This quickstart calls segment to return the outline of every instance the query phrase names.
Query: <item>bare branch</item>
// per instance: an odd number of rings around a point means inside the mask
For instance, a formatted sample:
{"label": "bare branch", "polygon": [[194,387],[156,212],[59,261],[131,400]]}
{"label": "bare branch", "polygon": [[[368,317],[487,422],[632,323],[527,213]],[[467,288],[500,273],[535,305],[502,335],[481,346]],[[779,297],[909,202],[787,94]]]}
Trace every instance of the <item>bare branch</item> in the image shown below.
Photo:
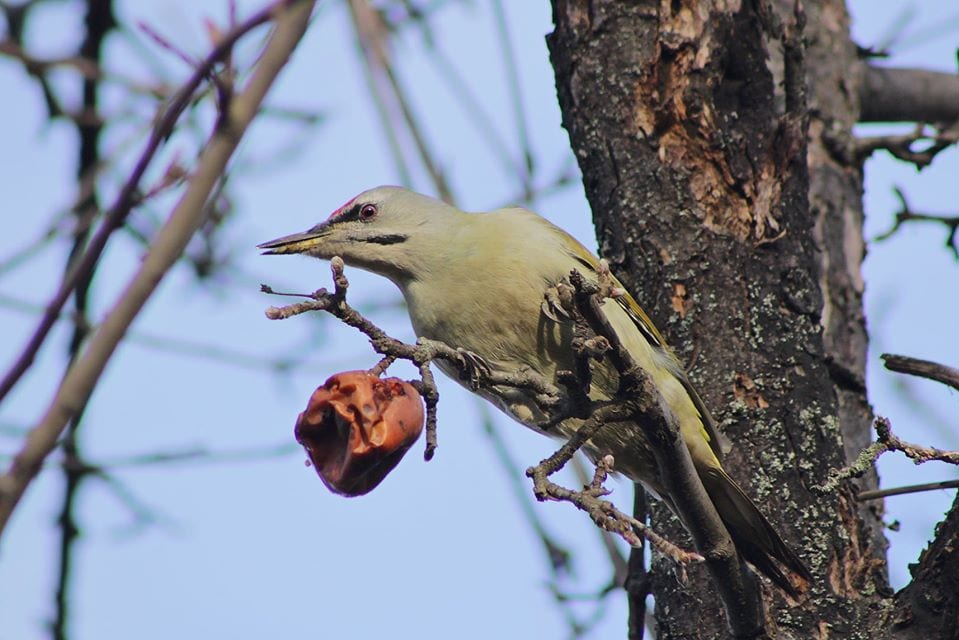
{"label": "bare branch", "polygon": [[[646,624],[647,607],[646,602],[651,590],[651,580],[645,564],[644,549],[642,544],[631,547],[628,563],[627,574],[623,587],[627,594],[628,608],[628,640],[643,640]],[[642,521],[646,521],[648,514],[648,508],[646,491],[641,484],[635,483],[634,491],[633,518]]]}
{"label": "bare branch", "polygon": [[930,379],[959,390],[959,370],[948,366],[930,361],[905,356],[890,354],[881,354],[881,358],[886,368],[893,371]]}
{"label": "bare branch", "polygon": [[[548,586],[570,632],[570,637],[581,637],[591,626],[591,621],[597,620],[602,608],[601,600],[607,596],[617,584],[621,584],[618,570],[614,570],[614,578],[600,590],[584,594],[572,594],[563,587],[564,579],[573,575],[572,553],[551,534],[543,520],[540,510],[535,508],[522,475],[518,471],[519,467],[506,442],[493,422],[489,405],[478,398],[476,403],[485,435],[487,436],[525,519],[536,535],[547,560],[550,574]],[[611,533],[597,528],[615,568],[625,563],[618,548],[613,543]],[[578,457],[574,457],[571,463],[582,484],[588,484],[592,475],[588,473]],[[598,603],[592,616],[583,616],[577,607],[570,606],[573,602],[580,603],[584,601],[592,601]]]}
{"label": "bare branch", "polygon": [[[615,542],[615,536],[604,530],[596,530],[599,534],[604,549],[609,559],[612,570],[612,576],[608,586],[603,593],[616,588],[622,587],[627,579],[628,565],[627,559]],[[592,474],[589,469],[590,465],[583,456],[575,456],[568,464],[574,473],[578,482],[584,486],[589,484]],[[641,521],[646,522],[645,517],[637,517],[634,512],[632,515]],[[643,552],[642,540],[639,550]],[[631,546],[631,551],[637,548]]]}
{"label": "bare branch", "polygon": [[281,307],[269,307],[265,313],[269,319],[282,320],[307,312],[318,311],[327,312],[367,336],[373,349],[390,360],[402,359],[412,362],[420,370],[421,380],[411,382],[423,396],[426,406],[427,447],[424,457],[431,460],[436,447],[436,409],[438,393],[429,365],[433,360],[443,359],[458,369],[462,380],[469,382],[471,387],[503,385],[533,391],[535,399],[544,411],[554,412],[563,402],[563,394],[557,387],[532,370],[505,373],[492,370],[474,354],[448,346],[442,342],[422,339],[415,345],[410,345],[392,337],[349,305],[345,299],[349,284],[344,272],[344,262],[336,256],[330,262],[335,285],[333,294],[322,288],[308,295],[277,292],[262,284],[260,290],[267,294],[308,297],[308,300]]}
{"label": "bare branch", "polygon": [[532,176],[534,167],[532,150],[523,101],[522,83],[519,77],[518,62],[511,40],[502,0],[495,0],[491,3],[495,21],[495,28],[503,56],[503,62],[508,81],[509,92],[520,150],[523,159],[517,179],[523,187],[523,201],[530,201],[533,196]]}
{"label": "bare branch", "polygon": [[601,499],[610,492],[603,485],[609,472],[613,470],[614,461],[612,456],[606,456],[597,463],[593,481],[581,491],[573,491],[547,480],[550,474],[560,469],[591,436],[618,416],[627,416],[622,407],[610,406],[596,412],[561,449],[537,465],[528,469],[526,473],[533,481],[535,493],[538,499],[569,502],[589,515],[600,529],[618,534],[629,544],[633,546],[641,544],[641,539],[645,538],[659,551],[682,566],[691,562],[699,562],[705,559],[697,553],[686,551],[662,537],[637,519],[619,510],[609,501]]}
{"label": "bare branch", "polygon": [[113,232],[122,226],[128,215],[141,199],[139,188],[140,181],[161,146],[173,130],[180,116],[192,101],[196,90],[209,75],[214,66],[225,58],[238,40],[257,27],[270,21],[277,14],[304,0],[276,0],[224,35],[190,77],[182,86],[160,116],[135,166],[110,209],[106,213],[100,228],[91,238],[84,254],[65,277],[57,292],[46,306],[46,310],[33,334],[0,384],[0,401],[2,401],[32,364],[36,355],[56,321],[59,314],[74,288],[92,272]]}
{"label": "bare branch", "polygon": [[[76,170],[78,198],[72,210],[73,222],[72,245],[67,257],[65,272],[69,273],[75,262],[83,253],[93,224],[100,212],[96,178],[102,161],[99,147],[104,123],[99,114],[99,99],[100,78],[97,74],[82,78],[82,111],[91,114],[89,118],[73,120],[79,141],[78,165]],[[76,515],[77,500],[88,473],[83,470],[64,467],[63,471],[64,491],[58,518],[59,544],[57,585],[55,595],[55,615],[51,625],[53,635],[56,640],[67,639],[70,617],[71,600],[69,594],[74,565],[75,542],[80,534],[80,527]],[[109,33],[117,27],[112,1],[98,2],[88,0],[85,4],[84,35],[77,54],[99,68],[105,40]],[[77,360],[89,334],[88,306],[90,290],[94,276],[92,272],[79,281],[74,291],[74,308],[73,327],[67,350],[67,367]],[[69,421],[61,445],[65,460],[83,464],[83,455],[78,437],[85,407],[83,405]]]}
{"label": "bare branch", "polygon": [[286,440],[267,446],[220,450],[213,450],[200,446],[165,451],[161,451],[110,458],[97,461],[59,460],[49,460],[44,463],[43,468],[56,467],[90,473],[101,473],[124,469],[171,465],[190,465],[197,466],[211,464],[227,464],[266,460],[288,456],[303,450],[298,444]]}
{"label": "bare branch", "polygon": [[821,485],[811,487],[811,489],[820,493],[827,493],[835,490],[847,479],[860,477],[872,468],[879,456],[889,450],[883,442],[875,442],[862,450],[856,460],[851,464],[841,469],[831,469],[826,481]]}
{"label": "bare branch", "polygon": [[871,468],[882,454],[888,451],[900,451],[917,464],[935,460],[949,463],[955,465],[959,465],[959,451],[947,451],[906,442],[897,437],[891,430],[891,425],[888,419],[878,415],[874,422],[874,427],[877,433],[877,441],[863,450],[852,464],[840,469],[831,470],[826,482],[814,489],[820,492],[827,492],[835,490],[841,483],[848,479],[860,476]]}
{"label": "bare branch", "polygon": [[[265,48],[252,76],[242,92],[235,96],[201,156],[191,182],[156,238],[151,249],[104,322],[93,336],[87,348],[66,374],[44,416],[30,434],[8,470],[0,479],[0,533],[27,487],[56,443],[67,423],[86,402],[110,358],[130,325],[172,264],[179,258],[193,234],[202,222],[207,200],[263,99],[305,31],[315,2],[308,0],[288,1],[270,5],[263,19],[276,19],[276,28]],[[75,268],[69,281],[73,281],[94,265],[100,253],[88,251],[82,263],[88,266]],[[27,349],[23,370],[28,366],[34,352]],[[122,219],[126,213],[121,207],[113,212]],[[53,305],[51,318],[57,318],[59,306]],[[131,196],[139,177],[129,183]]]}
{"label": "bare branch", "polygon": [[574,270],[569,276],[576,291],[576,306],[584,315],[596,334],[607,339],[612,347],[609,356],[620,374],[622,388],[630,398],[643,398],[644,406],[635,406],[631,418],[644,426],[663,482],[676,512],[694,539],[696,548],[705,557],[707,566],[716,580],[729,625],[735,635],[751,637],[763,628],[761,603],[758,582],[745,569],[728,532],[694,468],[689,452],[680,434],[675,417],[664,413],[657,388],[621,341],[600,306],[601,298],[621,295],[604,261],[599,269],[600,279],[598,287],[587,282]]}
{"label": "bare branch", "polygon": [[893,228],[875,238],[876,242],[887,239],[897,232],[904,223],[911,222],[932,222],[944,225],[948,231],[945,244],[950,250],[955,258],[959,261],[959,240],[956,235],[959,231],[959,216],[947,216],[919,213],[912,211],[903,193],[899,188],[895,186],[894,191],[901,204],[901,210],[896,213]]}
{"label": "bare branch", "polygon": [[863,72],[864,77],[860,87],[859,104],[861,104],[860,122],[918,122],[951,123],[959,121],[959,75],[913,68],[891,68],[865,65]]}
{"label": "bare branch", "polygon": [[375,74],[379,73],[386,81],[396,108],[398,108],[404,124],[413,141],[420,159],[432,181],[437,187],[438,194],[444,201],[451,202],[455,199],[442,171],[433,160],[433,155],[419,125],[404,91],[389,55],[387,44],[386,26],[375,9],[370,5],[368,0],[349,0],[349,6],[364,60],[373,76],[372,82],[376,82]]}
{"label": "bare branch", "polygon": [[10,38],[0,39],[0,54],[18,60],[31,75],[40,75],[59,67],[71,67],[86,79],[100,79],[103,75],[103,71],[95,61],[79,55],[75,55],[52,58],[41,58],[31,55],[21,44]]}
{"label": "bare branch", "polygon": [[[857,138],[855,148],[857,162],[861,162],[878,150],[885,150],[898,159],[913,164],[920,170],[931,164],[939,153],[955,144],[959,139],[959,126],[953,126],[947,129],[934,129],[929,132],[929,126],[924,123],[919,123],[914,131],[909,134]],[[924,142],[924,146],[918,145]]]}
{"label": "bare branch", "polygon": [[899,451],[903,453],[917,464],[935,460],[959,466],[959,451],[947,451],[906,442],[900,439],[892,433],[890,421],[883,417],[877,417],[874,425],[876,429],[879,442],[883,443],[888,451]]}
{"label": "bare branch", "polygon": [[959,488],[959,480],[944,481],[892,488],[866,491],[861,492],[856,496],[857,500],[863,501],[870,500],[892,496],[946,489]]}

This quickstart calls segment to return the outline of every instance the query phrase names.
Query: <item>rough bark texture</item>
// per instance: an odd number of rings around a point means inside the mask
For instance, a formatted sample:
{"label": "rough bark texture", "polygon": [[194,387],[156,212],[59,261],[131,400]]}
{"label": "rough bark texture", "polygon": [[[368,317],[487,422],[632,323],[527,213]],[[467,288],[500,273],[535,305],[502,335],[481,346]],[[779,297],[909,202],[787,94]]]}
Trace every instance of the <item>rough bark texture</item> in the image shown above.
{"label": "rough bark texture", "polygon": [[[849,37],[849,18],[842,0],[831,0],[808,7],[806,71],[810,116],[807,161],[809,169],[809,196],[811,211],[815,218],[813,233],[820,270],[819,286],[823,296],[821,319],[825,359],[838,404],[838,415],[846,459],[850,462],[871,442],[871,409],[866,399],[865,374],[868,340],[863,309],[864,284],[861,275],[861,264],[865,256],[865,243],[863,237],[862,166],[855,158],[852,130],[860,115],[859,95],[867,67],[861,63],[854,44]],[[883,532],[883,502],[878,500],[858,504],[859,521],[845,520],[848,534],[854,538],[863,553],[842,558],[852,573],[881,572],[876,577],[876,585],[888,583],[885,562],[887,542]],[[872,470],[854,483],[855,492],[878,488],[878,475]],[[784,12],[792,4],[782,0]]]}
{"label": "rough bark texture", "polygon": [[957,498],[944,521],[937,526],[934,540],[923,553],[918,564],[911,566],[913,581],[896,596],[896,608],[893,618],[893,627],[896,637],[902,640],[930,640],[934,638],[959,638],[959,498]]}
{"label": "rough bark texture", "polygon": [[[866,339],[862,311],[861,171],[829,150],[850,138],[850,128],[857,118],[855,61],[842,2],[824,2],[810,9],[805,61],[798,40],[785,37],[776,8],[752,2],[623,2],[615,0],[553,0],[555,29],[548,39],[564,122],[581,167],[603,254],[670,339],[734,447],[725,461],[728,469],[804,559],[817,577],[808,600],[798,605],[767,589],[767,632],[774,638],[874,637],[877,609],[889,604],[879,514],[859,510],[848,487],[824,497],[811,490],[869,438],[869,411],[863,381]],[[668,562],[654,558],[652,580],[660,638],[728,638],[721,604],[706,572],[694,569],[688,587],[677,584]],[[681,529],[663,507],[654,509],[654,523],[682,539]],[[808,97],[802,90],[808,73]]]}

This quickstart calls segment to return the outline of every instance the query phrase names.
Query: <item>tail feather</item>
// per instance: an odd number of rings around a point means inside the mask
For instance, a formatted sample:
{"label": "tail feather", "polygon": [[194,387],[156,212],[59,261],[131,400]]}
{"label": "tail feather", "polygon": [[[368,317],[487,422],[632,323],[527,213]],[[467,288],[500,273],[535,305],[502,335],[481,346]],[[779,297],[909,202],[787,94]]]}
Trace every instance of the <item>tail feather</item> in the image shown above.
{"label": "tail feather", "polygon": [[[729,532],[741,556],[785,592],[798,599],[807,588],[812,576],[801,560],[785,543],[752,501],[742,490],[721,468],[711,467],[700,471],[704,486]],[[777,562],[794,575],[792,580],[783,573]]]}

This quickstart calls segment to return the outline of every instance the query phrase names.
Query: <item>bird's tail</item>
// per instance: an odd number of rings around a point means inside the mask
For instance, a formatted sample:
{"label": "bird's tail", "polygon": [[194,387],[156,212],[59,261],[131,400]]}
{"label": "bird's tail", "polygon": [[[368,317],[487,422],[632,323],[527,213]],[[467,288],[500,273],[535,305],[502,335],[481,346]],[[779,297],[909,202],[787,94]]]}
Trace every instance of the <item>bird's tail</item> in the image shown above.
{"label": "bird's tail", "polygon": [[[785,543],[752,501],[732,479],[718,466],[701,470],[700,474],[704,487],[728,530],[741,556],[779,587],[796,599],[807,589],[812,576],[801,560]],[[777,562],[787,569],[790,575],[784,574]]]}

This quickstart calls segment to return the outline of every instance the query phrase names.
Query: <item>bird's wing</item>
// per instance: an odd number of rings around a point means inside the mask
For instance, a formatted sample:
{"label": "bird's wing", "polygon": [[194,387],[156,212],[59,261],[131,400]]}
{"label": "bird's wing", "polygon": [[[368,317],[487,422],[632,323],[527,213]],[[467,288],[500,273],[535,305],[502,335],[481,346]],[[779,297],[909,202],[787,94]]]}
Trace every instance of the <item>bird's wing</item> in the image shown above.
{"label": "bird's wing", "polygon": [[[661,360],[681,384],[689,396],[694,406],[700,415],[703,428],[703,436],[721,464],[724,454],[731,446],[727,438],[718,432],[715,421],[689,380],[685,370],[647,314],[628,292],[615,299],[628,315],[646,341],[664,356]],[[575,249],[571,253],[580,264],[587,268],[591,277],[598,277],[599,260],[578,242],[574,240],[569,246]],[[613,280],[620,289],[626,290],[620,281],[613,276]]]}

